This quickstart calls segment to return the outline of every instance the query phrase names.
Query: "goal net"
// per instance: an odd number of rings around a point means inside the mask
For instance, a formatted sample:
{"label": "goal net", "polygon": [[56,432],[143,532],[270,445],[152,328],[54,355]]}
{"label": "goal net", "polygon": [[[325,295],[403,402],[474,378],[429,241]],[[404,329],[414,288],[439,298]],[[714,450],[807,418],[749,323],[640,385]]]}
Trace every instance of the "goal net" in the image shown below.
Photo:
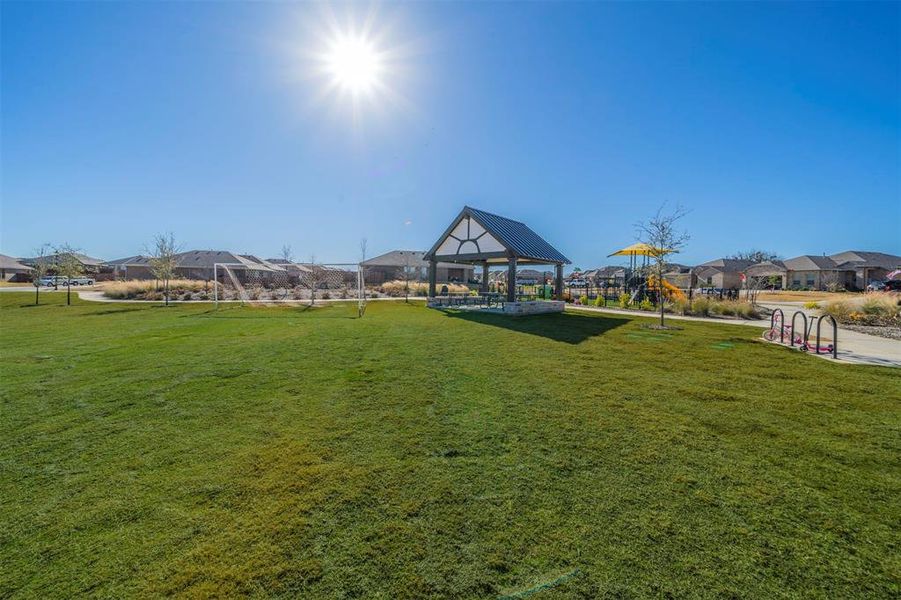
{"label": "goal net", "polygon": [[238,302],[255,305],[300,304],[319,304],[338,301],[356,302],[360,316],[364,313],[366,300],[364,274],[357,264],[343,263],[305,263],[261,261],[255,264],[233,263],[218,263],[214,264],[215,296],[216,302]]}

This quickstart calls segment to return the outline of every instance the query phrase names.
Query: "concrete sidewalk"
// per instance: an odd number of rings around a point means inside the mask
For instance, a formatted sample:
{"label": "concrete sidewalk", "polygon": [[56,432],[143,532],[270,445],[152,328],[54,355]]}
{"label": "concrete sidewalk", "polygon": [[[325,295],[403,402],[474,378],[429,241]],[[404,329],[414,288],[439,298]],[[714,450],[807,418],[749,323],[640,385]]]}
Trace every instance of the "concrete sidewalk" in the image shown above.
{"label": "concrete sidewalk", "polygon": [[[810,355],[845,364],[859,364],[901,367],[901,341],[866,334],[838,327],[838,361],[833,360],[831,355]],[[770,327],[770,319],[745,320],[673,315],[668,314],[665,319],[680,321],[695,321],[728,325],[755,327],[762,330]],[[654,313],[608,308],[567,305],[567,310],[573,310],[617,314],[635,317],[642,317],[659,320],[659,316]],[[802,310],[810,317],[811,311],[803,309],[803,303],[781,303],[777,305],[762,304],[768,308],[781,308],[785,314],[787,322],[789,325],[795,310]],[[822,337],[831,341],[831,327],[828,332]]]}

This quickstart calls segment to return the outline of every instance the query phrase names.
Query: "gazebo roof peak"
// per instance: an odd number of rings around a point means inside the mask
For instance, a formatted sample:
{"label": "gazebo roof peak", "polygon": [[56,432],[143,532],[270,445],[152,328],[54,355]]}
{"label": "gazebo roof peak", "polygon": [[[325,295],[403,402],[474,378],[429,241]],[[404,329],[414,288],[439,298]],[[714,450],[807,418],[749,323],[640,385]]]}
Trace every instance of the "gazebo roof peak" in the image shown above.
{"label": "gazebo roof peak", "polygon": [[504,262],[512,258],[522,262],[545,264],[569,264],[570,260],[522,222],[511,219],[465,205],[459,214],[426,255],[427,258],[444,261],[473,262],[489,261]]}

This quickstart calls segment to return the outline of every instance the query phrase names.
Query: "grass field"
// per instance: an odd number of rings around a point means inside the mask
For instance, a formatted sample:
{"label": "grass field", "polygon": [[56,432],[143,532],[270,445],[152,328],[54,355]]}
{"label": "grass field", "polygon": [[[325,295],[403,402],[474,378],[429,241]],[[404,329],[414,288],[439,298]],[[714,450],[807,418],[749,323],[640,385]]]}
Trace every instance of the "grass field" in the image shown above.
{"label": "grass field", "polygon": [[444,313],[402,303],[372,303],[362,320],[346,305],[314,309],[104,304],[81,302],[65,308],[63,294],[41,294],[46,306],[32,307],[30,294],[2,293],[0,301],[0,597],[274,596],[314,598],[488,598],[502,596],[542,598],[647,597],[897,597],[901,580],[899,537],[901,480],[901,373],[893,369],[840,365],[756,341],[759,330],[729,325],[681,322],[682,330],[662,332],[641,328],[646,319],[573,313],[522,318]]}

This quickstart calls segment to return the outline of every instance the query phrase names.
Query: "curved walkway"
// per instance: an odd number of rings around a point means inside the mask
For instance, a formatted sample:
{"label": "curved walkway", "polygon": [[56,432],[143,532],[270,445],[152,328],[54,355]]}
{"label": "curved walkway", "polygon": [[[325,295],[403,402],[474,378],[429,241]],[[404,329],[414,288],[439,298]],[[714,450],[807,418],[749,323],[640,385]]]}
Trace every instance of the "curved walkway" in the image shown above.
{"label": "curved walkway", "polygon": [[[845,364],[860,364],[901,367],[901,341],[866,334],[838,327],[838,361],[833,361]],[[696,321],[726,325],[748,326],[767,330],[770,326],[770,319],[743,320],[673,315],[667,314],[666,320],[689,321]],[[656,318],[654,313],[619,309],[567,305],[567,310],[574,310],[626,315],[636,317]],[[779,305],[763,303],[768,308],[782,308],[788,322],[795,310],[802,310],[810,316],[811,312],[803,308],[803,303],[780,303]],[[832,360],[831,355],[810,355]]]}

